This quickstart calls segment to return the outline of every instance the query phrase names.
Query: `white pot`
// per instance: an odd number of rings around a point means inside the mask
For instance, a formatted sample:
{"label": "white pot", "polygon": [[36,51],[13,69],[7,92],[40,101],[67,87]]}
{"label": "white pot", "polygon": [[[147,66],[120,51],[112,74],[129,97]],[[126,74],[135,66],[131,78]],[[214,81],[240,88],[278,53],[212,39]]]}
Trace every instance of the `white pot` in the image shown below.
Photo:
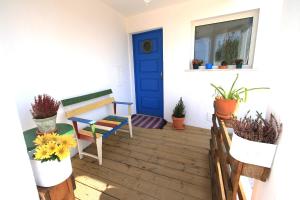
{"label": "white pot", "polygon": [[50,187],[58,184],[63,182],[64,181],[70,176],[72,172],[72,168],[70,156],[60,161],[57,160],[51,161],[42,162],[37,160],[33,160],[32,156],[33,152],[30,152],[31,156],[30,154],[31,159],[30,160],[32,168],[36,183],[36,185],[44,187]]}
{"label": "white pot", "polygon": [[233,132],[232,137],[232,142],[230,148],[230,155],[237,160],[238,160],[245,163],[271,168],[274,156],[276,151],[277,145],[251,141],[243,138],[237,135]]}
{"label": "white pot", "polygon": [[48,118],[40,119],[33,119],[35,122],[37,126],[39,132],[42,133],[48,133],[52,132],[56,130],[56,119],[57,115],[55,115],[53,116]]}

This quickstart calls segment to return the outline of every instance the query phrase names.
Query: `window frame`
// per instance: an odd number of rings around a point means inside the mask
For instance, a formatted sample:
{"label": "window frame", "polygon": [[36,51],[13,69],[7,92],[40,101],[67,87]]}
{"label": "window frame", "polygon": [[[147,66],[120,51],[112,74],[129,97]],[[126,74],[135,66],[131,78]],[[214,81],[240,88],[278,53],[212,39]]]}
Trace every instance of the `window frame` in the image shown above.
{"label": "window frame", "polygon": [[[195,50],[195,30],[197,26],[206,25],[223,22],[234,20],[242,19],[246,18],[253,17],[253,23],[251,37],[249,53],[249,57],[248,64],[243,66],[242,70],[243,69],[253,69],[253,65],[254,57],[256,42],[258,24],[259,14],[259,9],[253,9],[255,10],[251,10],[235,13],[219,16],[213,17],[192,21],[192,39],[191,58],[191,62],[194,58]],[[228,65],[229,70],[230,69],[235,69],[235,65]],[[218,68],[214,64],[213,68]]]}

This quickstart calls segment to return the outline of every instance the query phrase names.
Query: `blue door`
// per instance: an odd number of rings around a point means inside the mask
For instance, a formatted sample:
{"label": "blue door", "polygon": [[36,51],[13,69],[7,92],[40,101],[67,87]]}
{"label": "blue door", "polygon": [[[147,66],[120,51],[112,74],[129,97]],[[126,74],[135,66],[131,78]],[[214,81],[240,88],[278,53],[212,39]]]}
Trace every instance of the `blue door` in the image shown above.
{"label": "blue door", "polygon": [[162,29],[146,32],[133,35],[133,49],[134,63],[135,83],[136,103],[137,109],[137,113],[142,114],[163,117],[163,50],[163,46]]}

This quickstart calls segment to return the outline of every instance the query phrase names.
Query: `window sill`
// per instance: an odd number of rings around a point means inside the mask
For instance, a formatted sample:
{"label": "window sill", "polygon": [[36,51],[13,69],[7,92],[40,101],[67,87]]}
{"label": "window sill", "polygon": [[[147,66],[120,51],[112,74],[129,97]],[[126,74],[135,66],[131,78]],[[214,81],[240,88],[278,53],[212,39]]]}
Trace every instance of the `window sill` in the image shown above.
{"label": "window sill", "polygon": [[187,72],[195,72],[199,71],[197,72],[202,71],[255,71],[255,69],[251,68],[249,67],[251,66],[243,66],[243,68],[240,68],[230,67],[226,69],[219,69],[218,66],[213,66],[213,68],[212,69],[208,69],[204,68],[204,66],[201,67],[203,68],[197,69],[188,69],[184,71]]}

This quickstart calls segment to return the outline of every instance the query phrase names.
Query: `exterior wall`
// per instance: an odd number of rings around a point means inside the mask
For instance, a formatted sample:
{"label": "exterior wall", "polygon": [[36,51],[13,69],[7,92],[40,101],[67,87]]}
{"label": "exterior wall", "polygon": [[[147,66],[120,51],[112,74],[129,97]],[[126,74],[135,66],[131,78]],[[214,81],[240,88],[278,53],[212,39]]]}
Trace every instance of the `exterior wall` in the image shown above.
{"label": "exterior wall", "polygon": [[271,87],[275,88],[268,108],[268,112],[272,112],[276,114],[280,117],[283,124],[283,129],[272,168],[270,176],[267,182],[256,181],[254,189],[253,199],[274,200],[297,199],[299,195],[299,190],[298,183],[300,176],[299,170],[300,166],[297,149],[300,141],[299,128],[298,105],[299,99],[292,94],[293,91],[297,93],[299,85],[299,72],[298,66],[295,65],[295,60],[290,58],[297,58],[298,56],[300,41],[299,37],[300,31],[300,12],[300,2],[297,0],[284,0],[282,19],[278,22],[281,26],[280,34],[276,42],[281,48],[274,54],[275,58],[281,58],[273,61],[273,65],[289,66],[289,69],[281,70],[278,69],[273,71],[270,82],[272,83]]}
{"label": "exterior wall", "polygon": [[[1,144],[2,160],[4,164],[1,168],[1,178],[4,185],[0,184],[3,189],[0,199],[38,199],[35,183],[27,153],[22,131],[35,127],[30,111],[34,96],[46,93],[58,100],[91,92],[112,88],[116,99],[126,101],[130,100],[130,85],[128,65],[127,40],[124,18],[118,13],[98,0],[83,1],[79,0],[45,0],[41,1],[35,0],[2,0],[0,4],[0,35],[1,97],[6,99],[1,100],[1,121],[4,140]],[[58,122],[66,122],[62,108],[58,113]],[[92,117],[100,117],[94,113]],[[126,112],[127,108],[120,112]]]}
{"label": "exterior wall", "polygon": [[[268,1],[249,0],[245,1],[227,0],[222,0],[204,1],[194,0],[168,7],[151,11],[127,18],[127,31],[129,34],[129,49],[132,81],[134,76],[133,75],[132,52],[130,48],[131,42],[131,34],[163,27],[164,53],[164,117],[171,122],[172,111],[177,101],[182,96],[187,109],[186,120],[186,124],[206,128],[210,128],[211,124],[211,115],[213,112],[214,89],[210,86],[210,82],[229,88],[236,74],[240,73],[240,79],[237,85],[250,87],[263,86],[269,86],[268,76],[263,72],[268,70],[269,61],[273,59],[272,52],[270,48],[273,44],[278,28],[278,19],[280,19],[282,2],[281,0],[275,1],[266,0]],[[259,8],[260,12],[254,60],[253,70],[229,71],[187,71],[190,67],[190,62],[192,57],[191,48],[193,42],[192,33],[192,21],[249,10]],[[249,94],[249,102],[240,105],[239,113],[240,117],[252,108],[264,113],[267,107],[271,91],[256,91]],[[132,85],[132,99],[135,100],[134,89],[134,85]]]}
{"label": "exterior wall", "polygon": [[[124,21],[124,17],[98,0],[92,0],[87,3],[79,0],[71,1],[72,0],[54,1],[49,0],[43,1],[30,0],[26,1],[12,1],[1,6],[5,11],[4,17],[8,22],[5,28],[6,36],[6,50],[10,60],[9,67],[14,72],[14,78],[18,83],[15,91],[17,105],[21,123],[23,130],[34,127],[34,123],[30,111],[34,96],[45,93],[49,94],[58,100],[101,90],[112,88],[116,99],[126,101],[130,100],[130,90],[127,47],[127,39]],[[58,122],[66,121],[61,108],[58,114]],[[124,107],[124,111],[128,110]]]}

